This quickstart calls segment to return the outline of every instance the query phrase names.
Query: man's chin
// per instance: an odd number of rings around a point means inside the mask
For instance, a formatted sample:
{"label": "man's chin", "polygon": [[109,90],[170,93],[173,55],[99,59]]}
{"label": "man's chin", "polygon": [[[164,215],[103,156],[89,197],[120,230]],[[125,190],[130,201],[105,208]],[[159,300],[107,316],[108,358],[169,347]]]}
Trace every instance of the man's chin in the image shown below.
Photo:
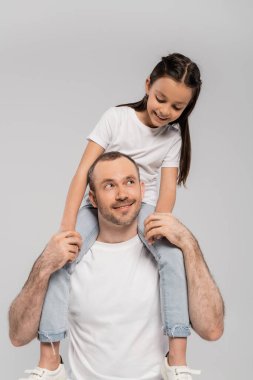
{"label": "man's chin", "polygon": [[132,216],[127,215],[123,215],[119,217],[115,217],[117,216],[111,218],[111,222],[114,224],[121,226],[127,226],[132,224],[136,219],[136,215]]}
{"label": "man's chin", "polygon": [[100,211],[103,217],[108,221],[115,225],[122,226],[126,226],[130,225],[136,220],[139,213],[140,208],[134,209],[136,210],[118,210],[112,209],[112,211],[110,212],[105,212],[105,210],[100,209]]}

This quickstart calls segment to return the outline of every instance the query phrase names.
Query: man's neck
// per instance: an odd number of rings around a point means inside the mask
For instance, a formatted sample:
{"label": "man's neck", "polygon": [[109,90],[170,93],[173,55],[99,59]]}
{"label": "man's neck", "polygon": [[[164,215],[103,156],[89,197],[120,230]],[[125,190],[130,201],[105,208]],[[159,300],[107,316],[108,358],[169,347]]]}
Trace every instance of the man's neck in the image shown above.
{"label": "man's neck", "polygon": [[137,220],[136,220],[129,225],[116,225],[104,220],[99,218],[99,230],[100,228],[99,234],[97,238],[97,242],[98,241],[106,243],[118,243],[123,242],[129,240],[135,236],[136,236],[137,232]]}

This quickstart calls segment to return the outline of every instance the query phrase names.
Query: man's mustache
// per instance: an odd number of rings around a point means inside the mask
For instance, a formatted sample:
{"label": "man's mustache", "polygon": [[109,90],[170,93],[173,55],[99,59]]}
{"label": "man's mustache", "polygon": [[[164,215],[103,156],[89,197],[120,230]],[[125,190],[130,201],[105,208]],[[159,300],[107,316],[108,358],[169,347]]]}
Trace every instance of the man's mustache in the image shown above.
{"label": "man's mustache", "polygon": [[127,201],[121,201],[113,204],[112,207],[113,208],[117,208],[126,206],[130,206],[134,204],[137,201],[135,200],[129,200]]}

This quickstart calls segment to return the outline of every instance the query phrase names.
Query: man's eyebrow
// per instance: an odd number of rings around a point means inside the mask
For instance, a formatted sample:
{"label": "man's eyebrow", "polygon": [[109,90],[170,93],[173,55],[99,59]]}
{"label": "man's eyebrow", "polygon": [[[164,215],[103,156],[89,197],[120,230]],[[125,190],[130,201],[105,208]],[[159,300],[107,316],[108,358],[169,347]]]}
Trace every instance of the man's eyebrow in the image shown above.
{"label": "man's eyebrow", "polygon": [[128,180],[129,179],[137,179],[137,176],[135,175],[130,175],[124,178]]}
{"label": "man's eyebrow", "polygon": [[105,178],[107,179],[103,179],[101,182],[101,184],[108,182],[113,182],[114,180],[110,178]]}
{"label": "man's eyebrow", "polygon": [[[116,180],[112,178],[106,178],[104,179],[99,183],[102,184],[109,182],[113,182]],[[122,179],[122,180],[137,179],[137,176],[135,175],[129,175],[123,178]]]}

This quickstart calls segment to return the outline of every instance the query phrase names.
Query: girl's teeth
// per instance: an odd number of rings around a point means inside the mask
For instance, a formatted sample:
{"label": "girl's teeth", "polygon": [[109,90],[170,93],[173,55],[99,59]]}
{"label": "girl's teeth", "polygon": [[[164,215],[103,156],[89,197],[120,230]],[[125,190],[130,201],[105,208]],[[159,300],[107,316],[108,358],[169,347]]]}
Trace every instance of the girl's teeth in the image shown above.
{"label": "girl's teeth", "polygon": [[158,118],[162,120],[166,120],[166,118],[164,118],[160,117],[157,113],[155,113]]}

